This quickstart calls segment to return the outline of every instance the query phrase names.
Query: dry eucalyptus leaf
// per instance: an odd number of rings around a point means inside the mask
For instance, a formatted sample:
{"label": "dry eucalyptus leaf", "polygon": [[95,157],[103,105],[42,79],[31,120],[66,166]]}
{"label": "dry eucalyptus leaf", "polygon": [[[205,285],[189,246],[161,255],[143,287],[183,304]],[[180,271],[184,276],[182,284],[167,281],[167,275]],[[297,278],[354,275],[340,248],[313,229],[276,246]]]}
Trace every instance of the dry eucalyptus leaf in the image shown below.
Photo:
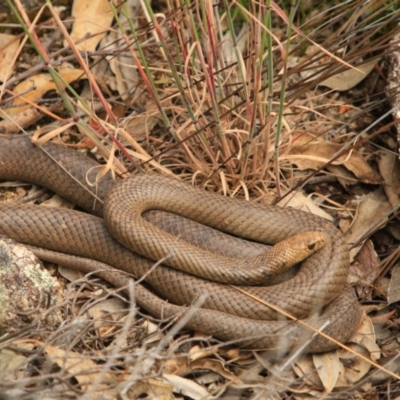
{"label": "dry eucalyptus leaf", "polygon": [[351,227],[345,233],[346,242],[350,244],[357,244],[363,240],[376,230],[376,229],[381,228],[388,222],[388,216],[394,211],[391,205],[388,201],[381,188],[368,194],[360,203],[357,210],[356,217]]}
{"label": "dry eucalyptus leaf", "polygon": [[142,325],[142,329],[147,333],[145,338],[144,343],[149,344],[157,342],[163,339],[164,336],[162,332],[160,331],[159,326],[147,320],[145,320]]}
{"label": "dry eucalyptus leaf", "polygon": [[400,300],[400,263],[398,262],[393,267],[390,281],[389,285],[387,298],[388,304],[391,304],[396,302]]}
{"label": "dry eucalyptus leaf", "polygon": [[[364,385],[361,386],[362,382],[360,382],[363,377],[368,373],[371,367],[370,363],[350,353],[346,353],[348,355],[339,357],[343,360],[341,361],[350,366],[350,368],[342,368],[341,372],[338,379],[336,387],[340,389],[352,388],[355,384],[360,384],[360,389],[365,390],[370,390],[370,382],[366,381]],[[368,357],[368,354],[366,350],[359,346],[352,344],[347,346],[359,354],[365,357]]]}
{"label": "dry eucalyptus leaf", "polygon": [[[116,54],[107,58],[110,64],[110,68],[117,78],[116,81],[118,91],[123,99],[128,99],[135,91],[141,81],[139,74],[135,65],[136,64],[132,53],[136,50],[132,47],[131,51],[121,52],[117,51]],[[120,23],[128,25],[126,11],[128,8],[130,11],[131,19],[128,24],[133,24],[134,29],[139,29],[139,20],[137,17],[140,13],[140,3],[136,0],[128,0],[124,5],[123,12],[119,14]],[[107,48],[118,50],[119,43],[123,42],[124,38],[119,30],[117,31],[111,31],[107,39],[108,43]]]}
{"label": "dry eucalyptus leaf", "polygon": [[[369,371],[372,365],[369,362],[362,359],[344,349],[325,353],[309,355],[304,355],[294,364],[293,368],[299,378],[304,378],[303,384],[309,388],[318,388],[325,393],[331,393],[334,389],[351,387],[362,379]],[[359,326],[357,331],[350,340],[347,346],[358,353],[374,361],[380,358],[380,351],[375,341],[376,340],[374,328],[371,320],[364,314],[362,322]],[[318,396],[322,395],[320,391]]]}
{"label": "dry eucalyptus leaf", "polygon": [[[117,90],[123,100],[128,100],[139,84],[139,79],[137,70],[135,67],[135,62],[132,56],[129,52],[116,52],[118,53],[106,57],[110,69],[115,76],[115,79],[111,81],[113,89]],[[112,31],[101,41],[101,47],[109,49],[110,53],[113,50],[118,50],[121,39],[119,32]]]}
{"label": "dry eucalyptus leaf", "polygon": [[326,393],[331,393],[335,387],[340,373],[341,364],[336,351],[327,352],[319,354],[315,354],[312,356],[314,365]]}
{"label": "dry eucalyptus leaf", "polygon": [[[25,110],[19,114],[10,116],[7,116],[6,112],[0,108],[0,117],[5,119],[0,121],[0,130],[9,134],[20,133],[22,129],[31,125],[43,118],[44,114],[38,109],[34,108],[30,108]],[[62,110],[61,103],[57,102],[48,106],[46,109],[51,112],[58,112]]]}
{"label": "dry eucalyptus leaf", "polygon": [[367,240],[361,248],[356,256],[355,261],[350,268],[350,274],[349,281],[352,283],[356,283],[357,294],[364,299],[371,296],[371,293],[373,289],[373,284],[381,272],[380,265],[380,260],[374,248],[373,242],[371,240]]}
{"label": "dry eucalyptus leaf", "polygon": [[114,297],[97,303],[93,306],[89,308],[88,313],[92,317],[94,326],[98,330],[100,337],[104,334],[109,333],[111,329],[115,329],[116,325],[113,323],[116,321],[120,321],[127,314],[126,303],[120,299]]}
{"label": "dry eucalyptus leaf", "polygon": [[[238,62],[235,51],[234,47],[234,43],[236,43],[236,47],[240,53],[243,53],[245,49],[247,44],[250,31],[249,24],[245,23],[242,27],[240,31],[236,36],[235,40],[232,39],[231,30],[227,29],[222,41],[222,51],[225,62],[228,65]],[[222,21],[226,24],[228,19],[222,17]]]}
{"label": "dry eucalyptus leaf", "polygon": [[25,375],[28,364],[28,358],[15,352],[4,348],[0,350],[0,381],[4,382],[9,381],[15,381],[19,379],[23,379]]}
{"label": "dry eucalyptus leaf", "polygon": [[4,113],[10,116],[15,116],[31,106],[27,104],[23,106],[21,105],[25,103],[25,99],[32,101],[34,101],[42,97],[45,92],[55,88],[54,84],[50,75],[48,74],[39,74],[33,76],[17,85],[13,91],[15,95],[21,94],[23,98],[16,97],[14,100],[11,108],[2,110]]}
{"label": "dry eucalyptus leaf", "polygon": [[118,298],[114,297],[97,303],[94,306],[90,307],[88,311],[90,316],[94,319],[98,318],[101,319],[106,318],[115,321],[122,319],[126,315],[127,311],[127,306],[125,302]]}
{"label": "dry eucalyptus leaf", "polygon": [[176,371],[187,364],[187,357],[185,356],[176,356],[173,358],[168,358],[163,364],[163,369],[164,373],[171,374],[176,374]]}
{"label": "dry eucalyptus leaf", "polygon": [[363,64],[359,65],[353,69],[348,69],[344,71],[330,77],[323,81],[319,85],[327,87],[334,90],[341,91],[346,91],[354,87],[369,75],[370,72],[374,69],[375,65],[379,62],[380,58],[375,58]]}
{"label": "dry eucalyptus leaf", "polygon": [[[338,91],[345,91],[351,89],[368,76],[380,59],[380,57],[369,60],[364,63],[331,76],[318,84]],[[324,57],[312,65],[308,66],[305,70],[300,72],[301,77],[304,79],[311,75],[316,79],[320,76],[324,68],[330,61],[330,57]],[[314,54],[320,50],[314,45],[307,48],[307,55]],[[362,62],[362,58],[357,61]]]}
{"label": "dry eucalyptus leaf", "polygon": [[138,137],[142,136],[145,137],[149,135],[152,130],[160,120],[160,113],[155,110],[152,111],[152,115],[150,115],[150,110],[146,110],[145,112],[141,114],[131,115],[125,118],[124,130],[130,131],[133,136]]}
{"label": "dry eucalyptus leaf", "polygon": [[342,187],[346,189],[349,187],[358,183],[358,179],[355,177],[353,173],[352,173],[343,166],[341,165],[330,165],[325,168],[338,180],[338,181],[342,186]]}
{"label": "dry eucalyptus leaf", "polygon": [[[306,394],[297,394],[293,396],[295,400],[311,400],[320,399],[321,397],[321,393],[315,390],[308,389],[308,393]],[[278,399],[279,398],[275,399],[278,400]]]}
{"label": "dry eucalyptus leaf", "polygon": [[173,394],[173,387],[170,383],[150,378],[148,379],[142,380],[134,384],[129,390],[128,395],[130,399],[146,399],[169,400],[173,400],[176,398]]}
{"label": "dry eucalyptus leaf", "polygon": [[[75,0],[72,9],[72,17],[75,18],[70,36],[75,45],[79,51],[84,51],[91,52],[95,50],[99,42],[105,35],[112,22],[114,16],[108,0]],[[65,39],[64,46],[68,46],[68,43]]]}
{"label": "dry eucalyptus leaf", "polygon": [[396,240],[400,240],[400,223],[399,223],[395,221],[392,221],[385,227],[385,231],[395,238]]}
{"label": "dry eucalyptus leaf", "polygon": [[206,350],[201,347],[197,345],[195,346],[193,346],[189,351],[188,358],[189,362],[191,362],[204,358],[211,356],[215,353],[215,351],[210,349],[208,350]]}
{"label": "dry eucalyptus leaf", "polygon": [[218,384],[221,380],[221,378],[219,374],[212,372],[205,372],[200,375],[196,376],[194,380],[195,380],[196,383],[198,383],[203,386],[213,384]]}
{"label": "dry eucalyptus leaf", "polygon": [[[371,319],[364,312],[362,318],[362,319],[357,331],[350,340],[349,342],[359,345],[365,348],[369,352],[369,357],[374,361],[378,360],[381,356],[380,350],[376,342],[376,335],[373,323]],[[344,351],[341,350],[339,352],[341,356]]]}
{"label": "dry eucalyptus leaf", "polygon": [[0,82],[4,82],[11,76],[14,69],[15,64],[13,61],[18,49],[20,43],[20,39],[16,36],[4,33],[0,33]]}
{"label": "dry eucalyptus leaf", "polygon": [[[387,381],[392,378],[389,374],[382,370],[377,370],[371,375],[371,379],[370,380],[372,385],[375,386],[384,383],[384,381]],[[396,351],[394,356],[393,358],[388,360],[383,364],[384,368],[390,371],[395,373],[399,373],[400,369],[400,357],[398,356],[398,352]],[[399,349],[398,348],[398,343],[397,346],[396,350]]]}
{"label": "dry eucalyptus leaf", "polygon": [[73,204],[67,200],[57,194],[56,194],[47,200],[42,202],[41,205],[42,206],[53,208],[61,208],[72,209],[74,208],[74,204]]}
{"label": "dry eucalyptus leaf", "polygon": [[[296,374],[300,379],[305,380],[307,388],[311,386],[323,389],[322,388],[322,383],[316,370],[311,355],[303,355],[294,363],[293,368]],[[308,390],[305,391],[308,392]]]}
{"label": "dry eucalyptus leaf", "polygon": [[[349,388],[353,387],[356,383],[360,382],[363,377],[369,372],[372,366],[369,362],[357,356],[347,352],[347,356],[342,356],[340,357],[342,361],[351,366],[351,368],[347,368],[342,371],[337,382],[337,388]],[[359,354],[368,357],[368,352],[360,346],[354,345],[349,345],[349,349],[350,348],[355,351]],[[365,390],[368,390],[370,387],[370,382],[366,381],[366,385],[361,387]]]}
{"label": "dry eucalyptus leaf", "polygon": [[[1,117],[7,116],[11,118],[18,116],[32,107],[32,106],[26,102],[28,101],[33,103],[42,98],[45,93],[51,90],[55,90],[58,88],[49,74],[39,74],[30,77],[16,86],[12,92],[16,95],[20,94],[20,97],[17,96],[14,100],[10,108],[4,109],[0,115]],[[60,68],[58,72],[61,77],[67,84],[79,79],[85,79],[85,75],[83,70],[70,68]],[[60,85],[65,86],[61,80],[60,78]]]}
{"label": "dry eucalyptus leaf", "polygon": [[399,203],[400,187],[400,162],[398,158],[395,154],[388,152],[381,152],[380,157],[378,163],[379,170],[384,180],[383,188],[387,197],[393,208],[397,208]]}
{"label": "dry eucalyptus leaf", "polygon": [[179,393],[190,398],[194,400],[202,400],[206,399],[210,397],[210,395],[206,389],[202,386],[189,379],[183,378],[177,375],[163,374],[162,377],[169,383],[173,385],[173,390],[175,393]]}
{"label": "dry eucalyptus leaf", "polygon": [[117,378],[109,372],[103,372],[102,370],[103,366],[97,364],[90,358],[82,354],[71,351],[67,351],[47,344],[44,348],[51,362],[56,363],[60,368],[64,369],[78,381],[81,386],[82,390],[87,391],[99,392],[101,390],[104,399],[114,399],[116,395],[115,389],[108,388],[107,385],[113,386],[117,382]]}
{"label": "dry eucalyptus leaf", "polygon": [[225,378],[237,384],[242,384],[241,380],[224,367],[223,363],[219,360],[207,359],[199,359],[188,364],[190,365],[180,367],[176,374],[177,375],[186,375],[194,372],[200,370],[207,370],[212,371]]}
{"label": "dry eucalyptus leaf", "polygon": [[58,269],[59,274],[64,278],[70,282],[74,282],[75,281],[83,278],[85,274],[85,273],[82,272],[75,269],[70,268],[61,266],[59,266]]}
{"label": "dry eucalyptus leaf", "polygon": [[297,192],[289,195],[282,200],[277,203],[278,206],[285,207],[290,207],[296,209],[302,210],[319,216],[325,219],[332,221],[332,216],[331,216],[318,207],[318,205],[314,202],[310,196],[304,196],[301,192]]}
{"label": "dry eucalyptus leaf", "polygon": [[[120,299],[115,297],[96,303],[95,305],[89,308],[88,313],[92,317],[94,325],[100,337],[103,337],[112,333],[110,332],[115,332],[123,322],[123,317],[127,314],[126,303]],[[119,331],[113,341],[113,345],[123,346],[123,347],[127,346],[126,339],[124,335]],[[114,323],[118,321],[118,324]]]}
{"label": "dry eucalyptus leaf", "polygon": [[[359,382],[366,376],[373,366],[369,361],[356,355],[359,354],[372,361],[376,362],[381,356],[379,347],[376,343],[376,337],[373,323],[369,317],[364,312],[362,320],[357,331],[350,341],[347,346],[356,353],[354,354],[343,349],[338,349],[338,355],[346,367],[345,369],[338,379],[337,387],[345,388],[350,387]],[[368,379],[360,388],[367,391],[370,387],[370,382]]]}
{"label": "dry eucalyptus leaf", "polygon": [[[295,164],[301,169],[308,169],[317,170],[332,159],[336,153],[342,149],[343,145],[335,143],[331,141],[326,141],[313,135],[306,133],[298,132],[295,138],[292,147],[287,154],[282,155],[280,159],[286,159]],[[354,150],[351,150],[343,154],[330,164],[335,165],[341,165],[354,174],[361,182],[369,184],[382,184],[382,177],[367,164],[361,154]]]}

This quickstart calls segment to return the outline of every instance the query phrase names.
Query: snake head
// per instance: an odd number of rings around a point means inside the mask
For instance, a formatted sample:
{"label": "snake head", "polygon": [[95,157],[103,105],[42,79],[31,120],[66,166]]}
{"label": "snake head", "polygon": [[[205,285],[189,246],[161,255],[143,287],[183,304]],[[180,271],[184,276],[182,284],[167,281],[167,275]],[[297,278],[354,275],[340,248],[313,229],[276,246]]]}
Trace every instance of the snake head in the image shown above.
{"label": "snake head", "polygon": [[329,240],[326,233],[315,231],[307,231],[295,235],[284,240],[275,245],[268,251],[270,260],[267,265],[268,272],[267,275],[274,275],[285,271],[304,260],[324,247]]}

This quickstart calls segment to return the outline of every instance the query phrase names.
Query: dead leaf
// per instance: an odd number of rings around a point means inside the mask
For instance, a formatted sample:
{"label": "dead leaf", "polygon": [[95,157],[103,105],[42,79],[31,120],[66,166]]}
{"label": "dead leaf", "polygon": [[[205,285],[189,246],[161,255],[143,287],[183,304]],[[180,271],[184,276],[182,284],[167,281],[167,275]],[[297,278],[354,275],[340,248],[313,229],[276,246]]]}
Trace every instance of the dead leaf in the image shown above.
{"label": "dead leaf", "polygon": [[2,33],[0,33],[0,82],[5,82],[12,74],[15,65],[14,60],[14,56],[15,58],[20,43],[20,39],[13,35]]}
{"label": "dead leaf", "polygon": [[210,395],[206,389],[193,381],[189,379],[186,379],[176,375],[164,374],[161,376],[168,382],[173,385],[173,390],[175,393],[179,393],[190,398],[194,400],[204,400],[210,397]]}
{"label": "dead leaf", "polygon": [[[371,319],[364,312],[361,322],[358,327],[357,331],[349,341],[349,342],[357,344],[364,347],[368,350],[371,360],[376,361],[380,358],[381,354],[380,355],[380,350],[376,343],[376,336],[374,326]],[[341,354],[342,350],[339,350],[340,354]]]}
{"label": "dead leaf", "polygon": [[171,383],[150,378],[148,379],[142,380],[133,385],[128,392],[129,398],[136,399],[145,399],[170,400],[174,400],[175,398],[173,394],[173,387]]}
{"label": "dead leaf", "polygon": [[354,176],[354,174],[341,165],[330,165],[326,167],[329,172],[334,176],[335,176],[338,181],[342,186],[343,188],[347,188],[352,185],[354,185],[358,183],[358,179]]}
{"label": "dead leaf", "polygon": [[103,394],[116,395],[115,389],[109,389],[108,384],[114,385],[117,381],[116,377],[109,372],[103,373],[102,366],[97,364],[88,357],[72,351],[65,351],[51,345],[46,345],[45,350],[51,361],[67,371],[70,374],[78,381],[84,391],[92,391],[97,392],[101,389]]}
{"label": "dead leaf", "polygon": [[[332,159],[334,155],[342,149],[343,145],[324,140],[308,133],[299,133],[295,138],[292,147],[287,154],[282,155],[280,159],[286,159],[297,165],[301,169],[308,169],[317,170]],[[354,150],[351,150],[339,157],[330,164],[335,165],[341,165],[354,174],[361,182],[369,184],[382,184],[382,177],[367,164],[361,154]]]}
{"label": "dead leaf", "polygon": [[391,277],[389,285],[387,298],[388,304],[391,304],[396,302],[400,300],[400,264],[399,262],[394,265],[394,266],[392,270]]}
{"label": "dead leaf", "polygon": [[[80,0],[73,2],[72,15],[75,19],[70,36],[75,45],[79,51],[84,51],[91,52],[95,50],[99,42],[105,35],[112,22],[114,15],[112,11],[108,0]],[[68,43],[65,39],[64,46],[68,47]]]}
{"label": "dead leaf", "polygon": [[[32,107],[29,102],[33,103],[42,98],[45,93],[51,90],[56,90],[56,85],[49,74],[39,74],[33,76],[17,85],[14,89],[13,93],[20,96],[15,98],[10,108],[4,109],[2,111],[1,116],[15,117]],[[60,76],[66,83],[70,83],[78,79],[85,79],[85,75],[82,69],[63,68],[58,71]],[[60,82],[63,87],[64,85]]]}
{"label": "dead leaf", "polygon": [[191,362],[204,358],[211,356],[214,354],[214,350],[205,350],[201,347],[197,345],[198,346],[193,346],[189,351],[189,355],[188,359],[190,363]]}
{"label": "dead leaf", "polygon": [[[331,76],[318,84],[338,91],[345,91],[354,87],[369,75],[379,61],[381,57],[379,57],[367,61],[363,63]],[[325,66],[331,61],[330,57],[323,57],[313,64],[309,66],[304,70],[300,72],[301,78],[307,78],[312,75],[313,79],[317,80]],[[313,45],[307,49],[306,56],[300,59],[300,63],[304,58],[308,58],[310,54],[315,54],[320,51],[317,46]],[[363,59],[353,60],[352,62],[362,62]],[[340,66],[344,66],[343,62]]]}
{"label": "dead leaf", "polygon": [[[362,321],[357,331],[349,341],[348,346],[357,353],[369,358],[374,362],[380,358],[380,350],[376,342],[375,330],[372,322],[370,318],[364,314]],[[343,349],[338,349],[338,357],[345,363],[343,364],[347,366],[339,378],[337,387],[351,387],[365,377],[372,367],[372,364],[365,360]],[[368,389],[370,384],[371,383],[367,381],[364,389]]]}
{"label": "dead leaf", "polygon": [[400,224],[395,221],[391,221],[385,228],[385,232],[386,232],[392,236],[397,240],[400,240]]}
{"label": "dead leaf", "polygon": [[[322,390],[325,393],[331,393],[334,389],[352,387],[362,379],[368,373],[372,366],[371,363],[344,349],[339,350],[326,353],[309,355],[303,355],[293,366],[293,368],[299,378],[303,379],[303,387],[310,389],[317,387],[320,391],[315,393],[315,397],[319,398]],[[359,326],[357,331],[349,341],[347,345],[351,349],[375,362],[380,356],[380,350],[376,343],[376,339],[373,325],[371,320],[364,314],[362,322]],[[369,387],[370,383],[368,381],[365,388]],[[312,392],[308,391],[306,393],[310,394]]]}
{"label": "dead leaf", "polygon": [[[370,379],[371,385],[376,386],[385,383],[390,379],[393,378],[386,372],[381,370],[377,370],[371,375]],[[398,351],[397,353],[398,345],[397,343],[396,348],[395,356],[384,363],[384,367],[388,370],[393,372],[397,372],[400,371],[400,357],[398,357]]]}
{"label": "dead leaf", "polygon": [[153,110],[154,115],[150,115],[150,109],[142,114],[137,114],[129,116],[125,118],[126,122],[124,125],[124,129],[132,133],[136,137],[141,137],[139,136],[147,137],[152,130],[160,120],[160,113]]}
{"label": "dead leaf", "polygon": [[[307,388],[311,386],[319,388],[322,388],[322,383],[316,370],[311,355],[302,355],[293,365],[293,369],[298,377],[303,380],[304,380]],[[305,391],[308,392],[308,390]]]}
{"label": "dead leaf", "polygon": [[164,334],[160,331],[159,326],[147,320],[145,320],[141,326],[144,332],[146,332],[146,336],[143,342],[147,344],[149,344],[160,341],[164,336]]}
{"label": "dead leaf", "polygon": [[[396,317],[397,311],[396,309],[392,309],[391,311],[384,313],[377,314],[370,318],[373,324],[378,325],[385,325],[389,324],[393,317]],[[396,347],[397,349],[397,344]]]}
{"label": "dead leaf", "polygon": [[[93,322],[95,326],[99,331],[100,336],[104,335],[106,332],[108,333],[110,329],[114,329],[117,327],[113,322],[121,320],[125,316],[127,312],[126,307],[126,303],[120,299],[115,297],[97,303],[93,306],[89,308],[88,313],[93,318]],[[109,325],[106,321],[110,321]]]}
{"label": "dead leaf", "polygon": [[200,359],[190,363],[186,366],[182,366],[174,373],[177,375],[186,375],[191,373],[197,370],[207,370],[212,371],[225,378],[237,384],[242,384],[241,380],[224,367],[223,363],[219,360],[207,359]]}
{"label": "dead leaf", "polygon": [[391,205],[388,201],[381,188],[365,196],[358,206],[356,217],[352,225],[345,233],[346,242],[350,244],[356,244],[368,237],[376,230],[385,226],[388,220],[389,215],[394,211]]}
{"label": "dead leaf", "polygon": [[325,212],[312,200],[311,196],[305,196],[301,192],[297,192],[289,195],[285,198],[277,203],[278,206],[285,207],[290,207],[296,209],[302,210],[319,216],[325,219],[332,221],[332,216],[331,216]]}
{"label": "dead leaf", "polygon": [[233,349],[228,349],[222,353],[223,356],[230,361],[241,361],[241,357],[240,349],[238,348],[231,348]]}
{"label": "dead leaf", "polygon": [[380,265],[380,260],[374,248],[373,242],[371,240],[367,240],[356,256],[355,261],[350,268],[350,276],[349,283],[356,283],[357,294],[364,299],[368,297],[370,298],[373,288],[373,284],[379,275],[381,271],[379,267]]}
{"label": "dead leaf", "polygon": [[[128,100],[132,95],[138,86],[140,81],[137,70],[135,67],[135,62],[132,56],[129,52],[122,52],[116,51],[116,54],[107,57],[111,71],[115,74],[115,79],[111,81],[113,89],[117,90],[123,100]],[[122,39],[120,32],[111,31],[103,40],[101,44],[102,48],[106,48],[110,50],[110,52],[119,48]],[[126,19],[124,15],[121,16],[121,22]],[[133,18],[131,22],[135,24],[136,18]],[[140,3],[136,2],[137,6]],[[132,51],[136,51],[133,48]]]}
{"label": "dead leaf", "polygon": [[238,32],[234,40],[233,40],[231,32],[228,28],[227,23],[227,18],[222,18],[221,20],[225,26],[224,32],[226,32],[222,40],[222,53],[226,64],[229,65],[232,63],[237,62],[237,58],[236,53],[234,47],[238,50],[240,54],[244,51],[249,37],[250,31],[250,27],[248,23],[244,23],[241,28],[240,32]]}
{"label": "dead leaf", "polygon": [[315,367],[322,384],[326,392],[330,394],[335,387],[339,376],[340,370],[340,362],[336,351],[327,352],[319,354],[315,354],[312,356]]}
{"label": "dead leaf", "polygon": [[375,58],[363,64],[359,65],[353,69],[348,69],[344,71],[330,77],[323,81],[319,85],[327,87],[334,90],[341,91],[346,91],[354,87],[369,75],[370,72],[374,69],[375,65],[379,62],[380,58]]}
{"label": "dead leaf", "polygon": [[67,200],[57,194],[56,194],[47,200],[42,202],[41,205],[42,206],[53,208],[61,208],[72,209],[74,208],[74,204],[73,204]]}
{"label": "dead leaf", "polygon": [[[2,132],[7,132],[8,134],[19,133],[21,132],[21,129],[33,124],[41,119],[45,114],[39,110],[40,109],[32,108],[27,109],[19,114],[7,117],[7,113],[5,109],[0,109],[0,117],[4,119],[0,123],[0,128]],[[56,102],[56,103],[49,105],[46,109],[51,112],[57,112],[63,110],[60,102]]]}
{"label": "dead leaf", "polygon": [[379,169],[380,173],[383,178],[384,182],[383,188],[387,197],[393,208],[397,208],[399,204],[400,184],[400,162],[397,155],[390,152],[381,152],[378,164]]}
{"label": "dead leaf", "polygon": [[5,348],[0,351],[0,378],[3,382],[8,381],[14,381],[19,379],[23,379],[27,369],[28,365],[28,358]]}
{"label": "dead leaf", "polygon": [[167,359],[163,364],[163,369],[164,373],[171,374],[176,374],[177,371],[182,367],[186,366],[187,364],[187,358],[188,357],[184,356],[177,357]]}
{"label": "dead leaf", "polygon": [[[362,378],[368,373],[371,367],[370,363],[352,354],[347,352],[346,355],[343,355],[340,357],[343,362],[350,367],[344,368],[342,363],[342,366],[336,387],[339,388],[350,388],[359,383]],[[351,344],[347,346],[359,354],[368,357],[367,351],[360,346]],[[363,386],[360,382],[360,389],[365,391],[370,389],[370,382],[366,381]]]}
{"label": "dead leaf", "polygon": [[61,266],[59,266],[58,269],[59,274],[68,281],[73,282],[77,280],[82,279],[85,274],[82,272],[74,269]]}

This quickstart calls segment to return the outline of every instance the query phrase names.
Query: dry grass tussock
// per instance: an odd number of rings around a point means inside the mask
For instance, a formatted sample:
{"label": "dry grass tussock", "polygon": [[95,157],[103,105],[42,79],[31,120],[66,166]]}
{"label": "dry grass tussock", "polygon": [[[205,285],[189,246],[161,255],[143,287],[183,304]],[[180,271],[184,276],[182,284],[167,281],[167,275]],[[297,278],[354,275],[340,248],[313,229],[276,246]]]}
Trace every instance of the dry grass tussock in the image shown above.
{"label": "dry grass tussock", "polygon": [[[60,301],[45,312],[56,312],[61,322],[52,328],[28,316],[24,327],[0,336],[0,390],[7,398],[158,398],[300,399],[319,398],[397,398],[399,387],[395,380],[398,325],[397,313],[384,302],[390,285],[390,272],[396,263],[397,215],[390,214],[399,206],[396,176],[397,157],[396,133],[390,110],[386,89],[386,56],[396,51],[400,11],[396,1],[302,2],[241,2],[197,0],[193,2],[113,2],[93,12],[93,21],[85,10],[91,2],[74,0],[73,8],[59,0],[29,12],[37,2],[7,1],[12,18],[0,9],[0,26],[8,30],[2,50],[7,66],[2,74],[0,129],[7,133],[33,132],[36,143],[54,140],[90,152],[116,174],[144,172],[176,176],[196,186],[228,196],[297,207],[332,219],[345,232],[347,242],[353,246],[351,279],[361,300],[380,300],[365,310],[374,312],[365,333],[369,341],[355,344],[354,351],[363,353],[364,360],[344,352],[286,361],[266,352],[242,351],[237,346],[225,347],[211,337],[180,330],[189,316],[161,324],[134,306],[134,284],[128,286],[124,293],[102,280],[49,265],[49,271],[57,280]],[[2,189],[1,196],[15,198],[29,196],[29,200],[39,198],[25,187]],[[392,376],[373,366],[376,361],[392,371]],[[397,89],[390,89],[389,98],[393,98]],[[374,333],[372,321],[381,327]],[[384,258],[383,268],[377,254]]]}

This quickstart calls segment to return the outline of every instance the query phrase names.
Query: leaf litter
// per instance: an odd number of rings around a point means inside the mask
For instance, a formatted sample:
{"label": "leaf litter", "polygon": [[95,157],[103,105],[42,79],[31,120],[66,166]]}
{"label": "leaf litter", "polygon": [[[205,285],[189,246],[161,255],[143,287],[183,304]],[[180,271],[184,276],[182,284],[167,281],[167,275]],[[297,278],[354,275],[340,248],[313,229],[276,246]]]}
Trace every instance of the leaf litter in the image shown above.
{"label": "leaf litter", "polygon": [[[194,9],[176,9],[169,1],[166,9],[158,9],[157,20],[136,1],[126,1],[126,10],[115,1],[116,13],[111,12],[107,1],[75,1],[72,9],[68,6],[50,9],[50,20],[35,20],[35,29],[50,21],[53,28],[59,86],[32,49],[25,47],[20,50],[20,58],[15,57],[20,31],[16,30],[4,37],[5,43],[0,49],[3,60],[15,59],[2,80],[2,129],[8,133],[30,128],[72,145],[88,148],[100,159],[110,150],[100,141],[114,133],[144,170],[178,175],[184,180],[207,189],[266,202],[284,196],[279,205],[304,209],[331,220],[341,228],[352,250],[353,269],[350,277],[357,283],[360,301],[379,301],[373,307],[367,303],[364,308],[373,318],[365,317],[350,345],[363,359],[342,350],[297,358],[288,370],[278,370],[285,362],[269,352],[250,353],[233,346],[227,349],[203,335],[184,331],[165,342],[169,326],[161,325],[137,309],[116,290],[103,281],[67,272],[55,266],[53,278],[59,283],[60,310],[66,319],[54,333],[43,325],[2,340],[0,355],[1,374],[7,390],[25,394],[26,384],[55,380],[40,394],[56,393],[76,398],[191,398],[284,398],[289,393],[295,399],[377,394],[387,375],[372,365],[397,350],[398,316],[387,306],[397,298],[392,289],[397,287],[398,265],[393,249],[399,241],[397,213],[399,202],[397,133],[382,120],[374,132],[382,132],[371,139],[365,129],[388,109],[382,106],[384,83],[378,67],[384,63],[384,54],[398,51],[387,46],[389,35],[383,32],[379,38],[372,35],[376,7],[355,1],[350,11],[344,8],[316,9],[297,33],[303,33],[293,40],[286,61],[290,68],[286,81],[279,80],[284,71],[277,61],[274,91],[279,91],[286,85],[281,137],[275,142],[277,96],[272,103],[273,113],[267,113],[268,93],[260,90],[250,94],[248,87],[256,89],[257,77],[262,76],[255,56],[247,51],[260,26],[249,17],[251,12],[237,8],[243,19],[240,31],[231,30],[226,9],[219,15],[210,3],[198,1]],[[71,55],[68,42],[55,36],[60,19],[76,15],[70,33],[75,50],[86,52],[90,75]],[[286,25],[278,18],[286,13],[274,4],[274,52],[283,55]],[[79,122],[72,121],[54,92],[60,88],[74,89],[79,97],[70,97]],[[203,31],[202,43],[189,45],[195,24]],[[94,79],[100,86],[105,99],[92,91]],[[324,12],[331,13],[323,29],[318,27]],[[112,162],[121,172],[124,167],[121,157],[116,157]],[[381,26],[383,30],[395,19],[395,10]],[[366,378],[373,370],[384,375],[375,380]],[[48,39],[43,30],[38,30],[38,44]],[[77,7],[91,7],[91,17]],[[391,81],[388,85],[394,93],[399,83]],[[335,26],[335,17],[344,22],[342,28]],[[304,55],[297,54],[302,45],[308,47]],[[178,75],[174,75],[175,64],[183,67]],[[177,77],[185,86],[185,91],[179,90]],[[121,124],[114,124],[115,114],[121,118]],[[65,206],[52,198],[52,206]],[[94,130],[90,141],[83,135]],[[395,359],[388,367],[396,371]],[[354,35],[358,28],[364,35]]]}

